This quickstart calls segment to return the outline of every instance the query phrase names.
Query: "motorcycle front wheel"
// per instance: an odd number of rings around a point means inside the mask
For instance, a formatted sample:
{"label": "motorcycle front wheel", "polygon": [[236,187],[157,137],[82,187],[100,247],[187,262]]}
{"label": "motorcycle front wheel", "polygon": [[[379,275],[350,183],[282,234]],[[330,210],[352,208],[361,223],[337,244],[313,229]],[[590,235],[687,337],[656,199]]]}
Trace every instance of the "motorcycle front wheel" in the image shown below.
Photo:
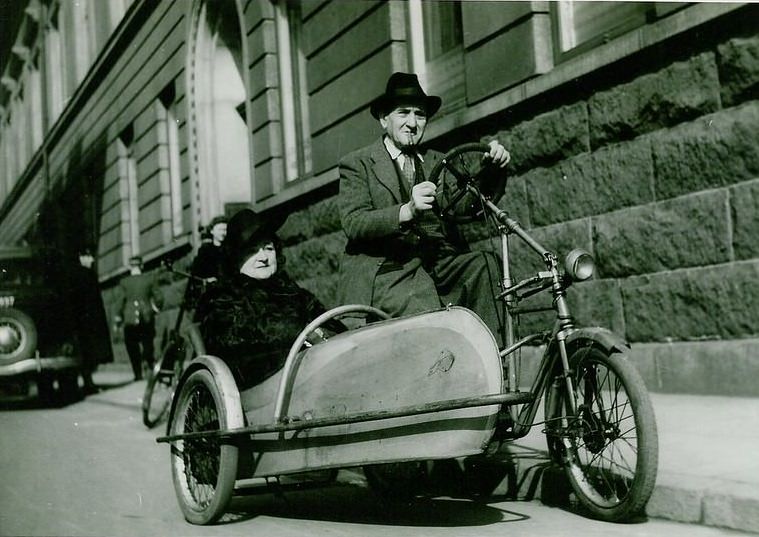
{"label": "motorcycle front wheel", "polygon": [[622,521],[642,513],[653,491],[656,479],[658,459],[658,436],[653,408],[645,385],[639,373],[623,354],[607,352],[593,344],[573,350],[569,357],[570,371],[577,408],[575,415],[570,415],[567,394],[567,388],[563,378],[557,377],[546,395],[546,411],[548,446],[553,459],[562,464],[578,502],[595,518],[607,521]]}

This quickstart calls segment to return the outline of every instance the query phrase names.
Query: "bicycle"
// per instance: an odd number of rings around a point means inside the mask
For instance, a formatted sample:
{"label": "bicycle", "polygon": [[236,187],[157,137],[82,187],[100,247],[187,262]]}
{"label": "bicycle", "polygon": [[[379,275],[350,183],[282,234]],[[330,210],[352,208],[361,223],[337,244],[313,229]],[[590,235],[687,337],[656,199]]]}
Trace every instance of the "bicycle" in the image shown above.
{"label": "bicycle", "polygon": [[[557,257],[526,232],[519,223],[482,194],[480,182],[484,168],[482,155],[490,150],[487,144],[472,143],[459,146],[448,152],[430,175],[430,181],[442,186],[452,182],[444,173],[449,173],[458,190],[446,206],[438,209],[439,216],[461,224],[473,220],[475,216],[455,217],[455,207],[468,194],[474,198],[480,210],[478,214],[497,226],[501,241],[502,289],[496,298],[503,302],[505,347],[499,352],[504,361],[506,392],[520,394],[520,362],[517,358],[518,351],[527,344],[538,342],[545,343],[545,351],[537,374],[530,388],[531,399],[517,412],[516,405],[504,406],[505,419],[500,421],[495,435],[505,441],[523,438],[534,424],[539,404],[543,395],[548,450],[552,460],[562,465],[578,500],[595,517],[608,521],[624,519],[642,510],[649,499],[655,485],[658,457],[658,436],[653,408],[643,380],[626,355],[628,344],[606,328],[579,328],[575,326],[567,301],[566,290],[572,283],[590,279],[594,271],[594,261],[589,252],[576,248],[566,256],[563,274]],[[513,234],[543,258],[546,270],[515,283],[511,275],[509,239]],[[552,310],[556,312],[556,320],[552,330],[524,335],[517,340],[518,316]],[[521,302],[544,290],[551,290],[552,304],[547,307],[525,307]]]}
{"label": "bicycle", "polygon": [[168,263],[164,265],[168,271],[187,278],[187,283],[176,319],[173,325],[169,330],[162,346],[159,359],[154,363],[151,373],[148,377],[142,401],[142,419],[145,426],[153,429],[165,416],[170,406],[179,379],[184,369],[185,361],[197,354],[202,354],[202,343],[192,332],[183,334],[182,327],[185,316],[189,309],[189,301],[193,287],[193,283],[199,283],[203,288],[209,283],[209,279],[204,279],[176,269]]}

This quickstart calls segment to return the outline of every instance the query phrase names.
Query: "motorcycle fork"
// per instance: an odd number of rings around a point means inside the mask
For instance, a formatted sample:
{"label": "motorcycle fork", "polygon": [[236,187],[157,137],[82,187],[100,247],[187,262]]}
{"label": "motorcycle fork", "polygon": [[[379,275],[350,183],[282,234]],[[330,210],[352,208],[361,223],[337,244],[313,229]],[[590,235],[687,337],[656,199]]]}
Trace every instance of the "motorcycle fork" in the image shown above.
{"label": "motorcycle fork", "polygon": [[577,410],[577,402],[575,392],[573,386],[573,382],[570,370],[566,345],[566,335],[562,332],[557,333],[557,340],[562,368],[562,376],[564,380],[564,386],[567,392],[566,402],[568,415],[571,417],[576,416]]}

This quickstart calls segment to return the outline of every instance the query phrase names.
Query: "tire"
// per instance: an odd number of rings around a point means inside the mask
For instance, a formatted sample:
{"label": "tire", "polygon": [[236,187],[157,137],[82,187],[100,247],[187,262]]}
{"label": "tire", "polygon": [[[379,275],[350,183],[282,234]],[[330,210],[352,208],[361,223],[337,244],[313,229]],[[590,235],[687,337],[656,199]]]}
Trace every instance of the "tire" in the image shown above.
{"label": "tire", "polygon": [[[179,505],[187,521],[193,524],[205,525],[214,523],[223,515],[233,492],[238,463],[238,447],[216,438],[206,437],[192,440],[181,440],[171,443],[171,468],[175,490]],[[204,368],[191,373],[181,388],[174,417],[170,426],[169,435],[182,434],[207,430],[226,429],[228,425],[228,411],[224,406],[223,399],[211,373]]]}
{"label": "tire", "polygon": [[154,364],[152,371],[148,377],[142,401],[142,417],[144,425],[149,428],[156,426],[166,415],[172,400],[184,362],[185,346],[182,339],[172,332],[165,343],[159,359]]}
{"label": "tire", "polygon": [[656,479],[658,459],[658,436],[653,408],[645,385],[639,373],[623,354],[615,353],[611,354],[591,344],[570,352],[569,360],[573,385],[578,408],[578,417],[571,418],[567,416],[566,390],[563,378],[557,377],[553,387],[546,394],[546,412],[548,447],[553,459],[561,462],[577,499],[592,517],[606,521],[624,521],[642,513],[653,491]]}
{"label": "tire", "polygon": [[32,358],[37,348],[38,333],[33,320],[23,311],[13,308],[0,308],[0,365],[6,365]]}

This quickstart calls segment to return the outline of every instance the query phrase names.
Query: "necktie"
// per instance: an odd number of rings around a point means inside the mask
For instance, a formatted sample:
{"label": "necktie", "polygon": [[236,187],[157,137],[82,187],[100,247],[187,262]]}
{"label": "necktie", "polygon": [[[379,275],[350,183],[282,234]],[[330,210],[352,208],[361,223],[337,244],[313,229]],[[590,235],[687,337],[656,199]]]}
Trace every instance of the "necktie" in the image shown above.
{"label": "necktie", "polygon": [[415,167],[414,156],[411,154],[404,154],[405,157],[402,169],[403,175],[407,186],[409,192],[415,183]]}

